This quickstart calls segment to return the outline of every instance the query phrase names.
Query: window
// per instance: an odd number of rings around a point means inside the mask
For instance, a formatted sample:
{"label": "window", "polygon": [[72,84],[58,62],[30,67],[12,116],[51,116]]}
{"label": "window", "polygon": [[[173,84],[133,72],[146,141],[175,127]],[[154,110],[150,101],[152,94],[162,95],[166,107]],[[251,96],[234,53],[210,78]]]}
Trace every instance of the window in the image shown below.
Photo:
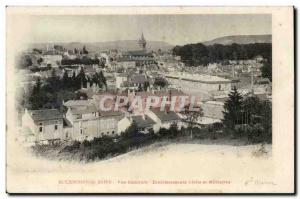
{"label": "window", "polygon": [[112,131],[112,135],[113,134],[116,132]]}
{"label": "window", "polygon": [[83,130],[81,128],[80,130],[80,134],[83,134]]}
{"label": "window", "polygon": [[55,125],[54,128],[56,131],[58,129],[58,125]]}
{"label": "window", "polygon": [[68,138],[68,131],[66,134],[66,138]]}
{"label": "window", "polygon": [[110,132],[107,132],[107,136],[109,133]]}
{"label": "window", "polygon": [[39,127],[39,132],[42,132],[43,131],[43,127]]}

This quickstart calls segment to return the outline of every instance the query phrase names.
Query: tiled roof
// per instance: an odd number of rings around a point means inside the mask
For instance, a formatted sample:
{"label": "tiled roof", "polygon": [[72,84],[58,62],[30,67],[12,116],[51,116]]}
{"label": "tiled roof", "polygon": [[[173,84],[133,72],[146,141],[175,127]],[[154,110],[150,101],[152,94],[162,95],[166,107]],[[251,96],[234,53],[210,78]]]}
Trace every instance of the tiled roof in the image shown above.
{"label": "tiled roof", "polygon": [[149,117],[147,116],[146,115],[144,120],[143,116],[139,116],[141,115],[137,116],[132,116],[133,121],[137,124],[138,128],[142,128],[149,127],[155,124],[155,122]]}
{"label": "tiled roof", "polygon": [[123,115],[123,113],[119,111],[100,111],[100,116],[105,117],[115,116],[119,116]]}
{"label": "tiled roof", "polygon": [[184,96],[186,95],[183,91],[175,89],[171,89],[167,91],[163,90],[159,91],[155,91],[155,96],[171,96],[169,95],[174,96]]}
{"label": "tiled roof", "polygon": [[76,108],[71,108],[71,112],[76,115],[86,114],[90,113],[97,112],[97,108],[93,105],[89,105],[91,106],[88,106],[84,109],[79,109],[75,107]]}
{"label": "tiled roof", "polygon": [[144,75],[138,74],[134,74],[136,75],[132,75],[131,80],[133,83],[144,83],[148,81]]}
{"label": "tiled roof", "polygon": [[63,119],[63,115],[59,110],[55,109],[46,109],[42,110],[33,110],[29,111],[29,112],[31,116],[34,121],[43,121],[48,120]]}
{"label": "tiled roof", "polygon": [[135,50],[137,51],[132,51],[124,52],[123,55],[124,55],[127,56],[125,55],[140,56],[154,56],[150,53],[148,53],[142,50]]}
{"label": "tiled roof", "polygon": [[180,118],[175,112],[171,111],[167,112],[165,111],[161,111],[158,109],[152,109],[151,111],[163,122],[178,120],[180,120]]}
{"label": "tiled roof", "polygon": [[92,102],[88,100],[70,100],[66,102],[65,101],[64,106],[70,107],[68,106],[88,106],[92,105]]}

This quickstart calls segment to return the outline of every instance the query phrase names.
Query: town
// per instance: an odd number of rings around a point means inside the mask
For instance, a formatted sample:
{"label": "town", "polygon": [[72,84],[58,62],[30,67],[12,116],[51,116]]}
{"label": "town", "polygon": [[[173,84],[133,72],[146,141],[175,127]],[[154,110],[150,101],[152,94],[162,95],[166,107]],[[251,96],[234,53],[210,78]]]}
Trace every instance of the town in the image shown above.
{"label": "town", "polygon": [[[98,138],[111,138],[116,143],[133,125],[139,134],[157,134],[174,128],[178,131],[183,131],[187,129],[202,129],[216,127],[212,133],[221,133],[230,128],[238,134],[250,129],[263,129],[258,132],[271,131],[271,116],[263,114],[271,114],[272,90],[270,73],[271,69],[271,44],[258,43],[243,45],[234,44],[230,45],[217,45],[190,44],[183,46],[177,46],[169,50],[154,50],[148,47],[146,38],[142,33],[136,44],[137,50],[127,50],[111,49],[95,51],[90,51],[87,45],[81,48],[67,49],[62,45],[54,44],[48,44],[41,48],[32,48],[20,54],[19,64],[17,68],[18,83],[17,106],[20,124],[20,139],[26,146],[49,145],[77,142],[86,142]],[[194,100],[194,106],[200,109],[195,112],[171,109],[169,105],[179,106],[180,102],[176,96],[185,96],[188,100],[181,106],[188,107]],[[137,96],[143,102],[139,107],[127,108]],[[105,107],[118,106],[113,110],[104,110],[100,107],[105,97],[111,99],[105,101]],[[147,100],[151,96],[155,96],[158,102],[146,107]]]}

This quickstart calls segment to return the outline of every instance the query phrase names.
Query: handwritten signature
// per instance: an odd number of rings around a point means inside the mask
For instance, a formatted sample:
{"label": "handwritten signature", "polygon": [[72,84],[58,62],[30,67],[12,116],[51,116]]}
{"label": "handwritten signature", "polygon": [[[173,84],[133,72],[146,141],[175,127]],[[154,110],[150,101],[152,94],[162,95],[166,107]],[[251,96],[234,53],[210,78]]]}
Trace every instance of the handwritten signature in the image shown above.
{"label": "handwritten signature", "polygon": [[261,180],[259,179],[255,179],[252,177],[244,182],[245,186],[250,185],[278,185],[272,181]]}

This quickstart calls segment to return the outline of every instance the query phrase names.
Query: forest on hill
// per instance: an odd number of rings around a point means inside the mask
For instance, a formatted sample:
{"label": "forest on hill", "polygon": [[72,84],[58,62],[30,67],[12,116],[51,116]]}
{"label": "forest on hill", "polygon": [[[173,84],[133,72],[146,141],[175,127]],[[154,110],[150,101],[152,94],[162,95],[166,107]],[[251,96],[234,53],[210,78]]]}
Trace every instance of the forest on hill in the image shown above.
{"label": "forest on hill", "polygon": [[175,46],[172,51],[175,56],[180,56],[182,61],[188,66],[200,66],[198,65],[206,66],[210,63],[218,63],[223,62],[229,60],[243,60],[252,59],[259,55],[266,59],[270,64],[272,60],[272,43],[264,43],[242,44],[236,44],[236,43],[229,45],[216,44],[207,46],[201,43],[196,44],[189,44],[181,46]]}

